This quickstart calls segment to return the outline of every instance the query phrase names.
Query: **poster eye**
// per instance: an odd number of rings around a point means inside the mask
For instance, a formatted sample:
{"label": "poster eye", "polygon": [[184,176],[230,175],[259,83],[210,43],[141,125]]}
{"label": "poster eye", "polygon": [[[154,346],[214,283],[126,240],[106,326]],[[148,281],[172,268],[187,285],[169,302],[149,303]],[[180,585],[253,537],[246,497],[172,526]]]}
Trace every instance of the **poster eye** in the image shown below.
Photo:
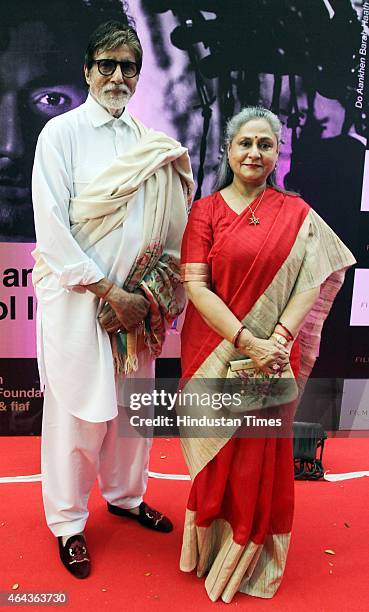
{"label": "poster eye", "polygon": [[51,117],[55,115],[60,114],[72,109],[80,103],[80,96],[75,95],[73,86],[70,88],[65,87],[61,88],[46,88],[33,92],[30,97],[30,101],[31,107],[36,113]]}

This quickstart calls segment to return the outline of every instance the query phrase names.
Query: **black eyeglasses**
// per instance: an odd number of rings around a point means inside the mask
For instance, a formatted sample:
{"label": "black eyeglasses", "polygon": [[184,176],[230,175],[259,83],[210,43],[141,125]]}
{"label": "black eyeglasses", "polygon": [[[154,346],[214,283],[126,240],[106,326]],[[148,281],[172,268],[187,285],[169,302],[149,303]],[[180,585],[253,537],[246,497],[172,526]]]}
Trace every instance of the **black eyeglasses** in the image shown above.
{"label": "black eyeglasses", "polygon": [[123,75],[127,78],[132,78],[136,76],[139,72],[137,64],[133,62],[126,60],[122,61],[118,61],[111,59],[99,59],[92,62],[97,64],[98,70],[103,76],[110,76],[114,74],[117,67],[119,65],[121,69]]}

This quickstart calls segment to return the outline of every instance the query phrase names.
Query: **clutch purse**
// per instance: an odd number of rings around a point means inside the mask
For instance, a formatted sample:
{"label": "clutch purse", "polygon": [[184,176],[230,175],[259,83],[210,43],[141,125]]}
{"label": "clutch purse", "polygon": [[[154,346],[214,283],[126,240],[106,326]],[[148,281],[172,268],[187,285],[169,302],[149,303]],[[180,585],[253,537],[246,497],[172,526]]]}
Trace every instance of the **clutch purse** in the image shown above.
{"label": "clutch purse", "polygon": [[245,359],[230,361],[225,382],[224,392],[231,394],[233,397],[233,402],[228,408],[231,412],[240,413],[249,411],[275,407],[289,403],[297,399],[298,395],[298,387],[293,373],[289,363],[283,370],[283,371],[271,374],[264,373],[262,370],[257,369],[251,359]]}

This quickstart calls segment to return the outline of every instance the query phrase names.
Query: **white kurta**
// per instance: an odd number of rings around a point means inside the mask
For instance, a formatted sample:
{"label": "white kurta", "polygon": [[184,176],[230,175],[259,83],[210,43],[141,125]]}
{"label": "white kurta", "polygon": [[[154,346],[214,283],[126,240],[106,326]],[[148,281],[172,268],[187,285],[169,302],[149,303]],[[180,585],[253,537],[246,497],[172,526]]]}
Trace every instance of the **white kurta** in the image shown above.
{"label": "white kurta", "polygon": [[[70,231],[69,204],[71,198],[79,195],[95,176],[110,166],[114,159],[137,143],[138,135],[127,109],[118,120],[114,118],[90,96],[83,105],[48,122],[40,134],[36,150],[33,177],[33,201],[38,249],[52,272],[37,284],[38,309],[37,326],[38,359],[41,383],[51,389],[53,395],[70,414],[91,422],[104,422],[117,416],[117,398],[110,342],[108,335],[101,327],[97,318],[101,302],[92,293],[79,287],[98,281],[105,276],[122,286],[140,248],[143,223],[144,199],[144,186],[140,189],[136,197],[128,206],[126,219],[123,225],[106,236],[85,253],[74,239]],[[142,363],[134,377],[152,378],[154,365],[142,354]]]}

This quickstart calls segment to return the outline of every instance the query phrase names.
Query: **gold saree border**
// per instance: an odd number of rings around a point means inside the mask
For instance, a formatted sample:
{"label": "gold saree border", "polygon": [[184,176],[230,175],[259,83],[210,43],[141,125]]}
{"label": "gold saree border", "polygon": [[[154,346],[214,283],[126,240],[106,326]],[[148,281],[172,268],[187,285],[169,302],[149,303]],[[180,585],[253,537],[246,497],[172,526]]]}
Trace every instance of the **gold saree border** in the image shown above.
{"label": "gold saree border", "polygon": [[206,574],[205,587],[210,599],[215,602],[220,598],[226,603],[230,603],[238,591],[253,596],[264,598],[272,598],[280,586],[286,563],[291,534],[271,534],[266,537],[264,544],[257,544],[250,540],[244,546],[234,542],[232,529],[229,523],[222,519],[217,519],[208,527],[196,527],[196,511],[186,510],[182,550],[180,562],[180,569],[185,572],[196,570],[199,577]]}
{"label": "gold saree border", "polygon": [[194,281],[201,281],[209,284],[209,268],[208,264],[204,263],[186,263],[180,265],[180,276],[181,282]]}

